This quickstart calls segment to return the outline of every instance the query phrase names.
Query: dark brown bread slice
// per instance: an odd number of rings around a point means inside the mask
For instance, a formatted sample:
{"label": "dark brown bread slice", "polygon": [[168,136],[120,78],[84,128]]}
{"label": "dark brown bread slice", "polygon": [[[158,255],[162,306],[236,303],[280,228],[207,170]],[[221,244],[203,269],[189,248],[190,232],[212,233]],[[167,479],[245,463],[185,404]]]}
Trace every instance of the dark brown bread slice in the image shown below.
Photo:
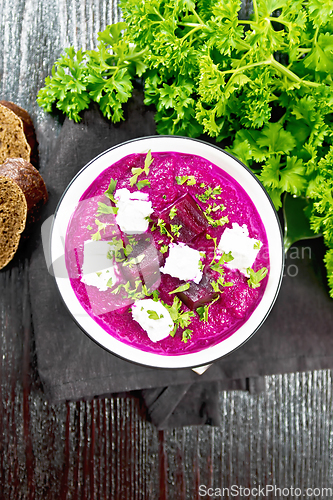
{"label": "dark brown bread slice", "polygon": [[27,213],[27,206],[26,199],[23,192],[16,182],[6,177],[0,176],[0,270],[9,263],[13,257],[18,247],[22,233],[26,225]]}
{"label": "dark brown bread slice", "polygon": [[6,107],[12,111],[22,120],[23,126],[23,130],[27,141],[30,146],[30,163],[36,167],[38,167],[38,144],[34,127],[33,122],[30,116],[26,110],[21,107],[10,101],[0,100],[0,104]]}
{"label": "dark brown bread slice", "polygon": [[0,165],[8,158],[15,158],[19,157],[25,159],[26,161],[30,161],[30,154],[31,150],[24,133],[23,124],[22,120],[10,109],[0,104]]}
{"label": "dark brown bread slice", "polygon": [[27,219],[27,228],[30,228],[33,223],[38,219],[41,207],[45,204],[48,198],[48,193],[43,178],[35,167],[25,160],[21,158],[8,158],[0,167],[0,176],[4,176],[16,182],[23,192],[26,198],[28,214]]}

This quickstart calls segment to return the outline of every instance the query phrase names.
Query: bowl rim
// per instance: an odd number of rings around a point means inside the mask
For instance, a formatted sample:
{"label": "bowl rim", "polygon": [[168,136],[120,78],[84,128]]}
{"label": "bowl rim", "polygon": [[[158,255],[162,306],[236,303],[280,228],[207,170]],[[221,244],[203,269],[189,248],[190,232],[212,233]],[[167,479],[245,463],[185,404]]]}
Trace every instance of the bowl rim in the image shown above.
{"label": "bowl rim", "polygon": [[[108,352],[120,358],[132,363],[156,368],[167,369],[192,368],[208,365],[232,353],[244,345],[248,340],[252,338],[265,322],[273,307],[279,293],[282,283],[285,261],[285,257],[282,228],[276,211],[273,202],[262,184],[249,167],[244,164],[230,153],[216,145],[200,139],[174,135],[151,135],[131,139],[115,145],[105,150],[93,158],[81,168],[68,184],[61,196],[55,210],[50,233],[50,253],[52,262],[52,254],[55,224],[63,203],[69,191],[78,178],[93,164],[113,151],[131,144],[159,140],[196,142],[206,148],[214,148],[220,156],[225,155],[245,170],[257,184],[269,205],[273,215],[279,237],[278,242],[281,246],[280,259],[281,259],[279,275],[274,286],[275,290],[269,305],[254,329],[239,342],[226,352],[219,353],[217,347],[224,343],[231,338],[235,339],[238,331],[246,325],[252,316],[237,330],[227,338],[212,346],[193,353],[173,355],[168,355],[146,352],[117,340],[94,321],[88,313],[84,311],[82,315],[89,323],[93,322],[95,327],[112,339],[119,345],[120,349],[111,348],[102,341],[103,335],[93,335],[79,320],[63,296],[63,287],[55,275],[54,278],[63,303],[76,324],[87,337]],[[171,148],[157,149],[157,152],[182,152]],[[245,187],[227,171],[227,173],[246,191]],[[88,186],[81,188],[81,197]],[[123,158],[131,153],[127,152],[120,157]],[[106,167],[95,175],[95,180],[98,176]],[[187,152],[183,154],[194,154],[200,156],[196,153]],[[120,160],[114,160],[110,166]],[[83,309],[75,295],[77,303]],[[204,357],[201,361],[195,358]],[[202,157],[207,159],[203,152]],[[260,302],[254,312],[259,308]],[[68,223],[65,228],[67,233]],[[217,351],[215,356],[212,351]],[[69,279],[66,279],[71,287]],[[149,361],[146,360],[148,353]],[[172,359],[172,366],[169,365]],[[267,235],[267,229],[264,225],[266,231]]]}

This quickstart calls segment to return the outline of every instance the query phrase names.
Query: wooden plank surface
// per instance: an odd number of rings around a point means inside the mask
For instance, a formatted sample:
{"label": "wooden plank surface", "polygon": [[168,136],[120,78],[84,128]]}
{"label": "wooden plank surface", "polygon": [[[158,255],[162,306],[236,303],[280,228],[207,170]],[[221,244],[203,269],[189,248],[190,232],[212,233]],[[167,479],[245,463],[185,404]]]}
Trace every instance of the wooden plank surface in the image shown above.
{"label": "wooden plank surface", "polygon": [[[256,396],[240,392],[220,393],[220,408],[223,418],[221,427],[209,428],[186,427],[159,432],[145,420],[137,400],[111,397],[91,401],[53,405],[45,398],[36,367],[28,285],[28,257],[22,251],[11,265],[0,272],[0,389],[1,393],[0,416],[0,499],[9,499],[200,499],[199,488],[201,484],[207,488],[256,487],[270,484],[280,488],[333,487],[333,472],[332,377],[329,371],[266,377],[266,392]],[[96,46],[96,33],[108,23],[118,20],[120,13],[115,2],[103,0],[0,0],[0,95],[2,99],[12,100],[30,111],[36,126],[40,148],[41,170],[45,169],[61,125],[39,109],[36,103],[36,94],[63,47],[90,48]],[[318,498],[331,498],[325,491]],[[302,498],[312,498],[306,494]]]}

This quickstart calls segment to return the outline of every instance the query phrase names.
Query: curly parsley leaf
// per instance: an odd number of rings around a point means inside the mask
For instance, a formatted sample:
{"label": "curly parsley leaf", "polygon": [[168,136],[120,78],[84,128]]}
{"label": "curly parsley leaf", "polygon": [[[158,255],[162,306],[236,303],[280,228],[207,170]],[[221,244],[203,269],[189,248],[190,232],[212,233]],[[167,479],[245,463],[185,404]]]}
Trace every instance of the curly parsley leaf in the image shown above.
{"label": "curly parsley leaf", "polygon": [[53,66],[52,71],[52,76],[46,77],[45,83],[45,87],[38,92],[37,98],[37,102],[46,112],[52,112],[54,103],[60,111],[67,114],[70,119],[76,122],[80,121],[80,112],[89,107],[90,98],[87,92],[88,80],[87,82],[88,71],[86,66],[88,58],[87,53],[81,50],[75,52],[73,46],[65,49],[64,54],[60,56]]}

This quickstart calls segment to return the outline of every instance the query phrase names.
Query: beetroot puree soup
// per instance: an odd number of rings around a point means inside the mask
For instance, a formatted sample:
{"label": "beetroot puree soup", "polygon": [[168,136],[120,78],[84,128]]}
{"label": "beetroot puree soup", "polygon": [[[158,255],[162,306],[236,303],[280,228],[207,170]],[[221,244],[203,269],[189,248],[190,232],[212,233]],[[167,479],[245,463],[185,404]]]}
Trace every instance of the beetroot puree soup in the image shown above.
{"label": "beetroot puree soup", "polygon": [[[261,300],[267,283],[267,275],[257,283],[249,278],[252,274],[269,267],[269,255],[265,229],[253,202],[241,186],[225,172],[202,157],[172,152],[151,153],[152,162],[146,154],[130,154],[102,172],[83,194],[69,224],[66,239],[66,264],[73,290],[84,309],[103,329],[120,341],[142,350],[167,355],[192,353],[219,343],[234,333],[250,316]],[[158,341],[150,339],[147,332],[132,316],[136,300],[158,300],[167,308],[175,322],[167,337]],[[176,264],[186,273],[187,262],[166,263],[173,248],[184,250],[184,246],[200,252],[196,277],[171,276]],[[109,249],[105,260],[111,267],[104,274],[96,268],[87,277],[83,275],[84,260],[88,262],[88,247],[95,251],[96,247]],[[125,193],[125,197],[130,195],[147,210],[139,219],[149,227],[138,233],[121,225],[121,213],[125,224],[138,224],[133,220],[141,215],[137,209],[131,210],[127,207],[122,211],[120,195]],[[162,318],[153,310],[149,312],[151,323]],[[250,254],[256,255],[253,264],[247,268]],[[219,245],[224,233],[225,244]]]}

